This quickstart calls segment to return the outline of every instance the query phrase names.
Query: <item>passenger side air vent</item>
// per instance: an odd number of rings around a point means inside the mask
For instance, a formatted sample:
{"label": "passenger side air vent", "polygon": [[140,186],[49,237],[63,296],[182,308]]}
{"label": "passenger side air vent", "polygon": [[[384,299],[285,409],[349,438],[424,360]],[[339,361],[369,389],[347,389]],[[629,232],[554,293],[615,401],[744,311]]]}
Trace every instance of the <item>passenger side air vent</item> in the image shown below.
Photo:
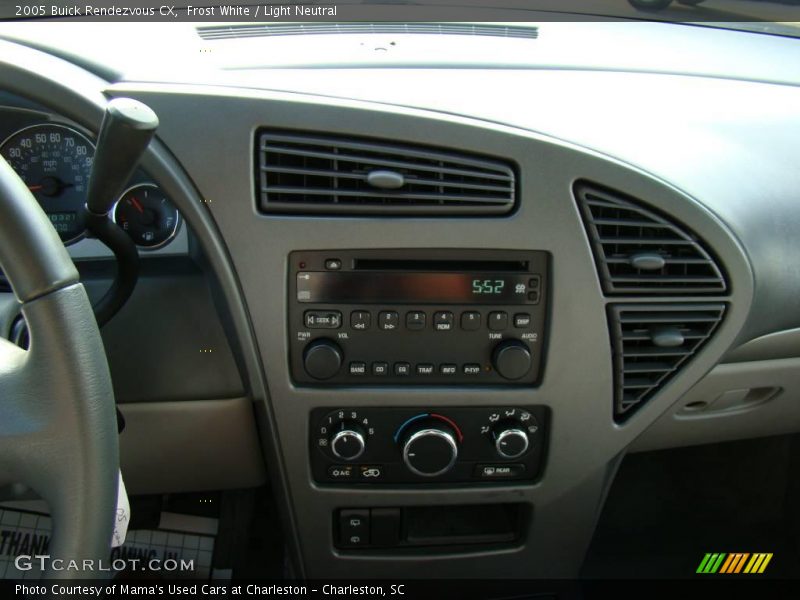
{"label": "passenger side air vent", "polygon": [[424,147],[372,141],[358,138],[266,131],[259,133],[257,155],[257,184],[260,194],[260,209],[267,213],[322,214],[473,215],[498,215],[508,213],[515,207],[515,174],[508,164],[472,155]]}
{"label": "passenger side air vent", "polygon": [[590,240],[605,294],[689,294],[724,293],[727,288],[725,279],[720,268],[699,239],[686,228],[673,220],[615,192],[606,191],[590,185],[578,184],[575,191]]}
{"label": "passenger side air vent", "polygon": [[662,388],[701,348],[721,322],[725,309],[725,304],[648,305],[644,304],[624,305],[609,305],[609,319],[613,349],[615,398],[614,417],[618,422],[626,419]]}

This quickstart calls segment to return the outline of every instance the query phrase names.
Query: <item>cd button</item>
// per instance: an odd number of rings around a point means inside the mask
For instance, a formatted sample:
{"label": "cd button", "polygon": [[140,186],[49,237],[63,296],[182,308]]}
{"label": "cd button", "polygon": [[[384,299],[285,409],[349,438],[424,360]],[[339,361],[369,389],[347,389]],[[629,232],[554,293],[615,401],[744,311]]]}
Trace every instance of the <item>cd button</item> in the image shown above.
{"label": "cd button", "polygon": [[438,331],[448,331],[452,330],[454,321],[454,317],[453,312],[445,311],[435,313],[434,318],[434,328]]}
{"label": "cd button", "polygon": [[400,376],[406,376],[410,374],[410,364],[406,362],[399,362],[394,364],[394,371],[395,375]]}
{"label": "cd button", "polygon": [[531,322],[531,315],[526,313],[520,313],[514,315],[514,328],[526,328],[530,326]]}
{"label": "cd button", "polygon": [[419,330],[424,329],[426,321],[426,316],[425,312],[419,311],[411,311],[406,314],[406,325],[407,329],[412,330]]}
{"label": "cd button", "polygon": [[376,376],[384,376],[388,374],[388,363],[384,362],[376,362],[372,364],[372,374]]}
{"label": "cd button", "polygon": [[371,315],[369,311],[352,311],[350,318],[350,325],[352,329],[359,330],[366,330],[370,328],[371,322]]}
{"label": "cd button", "polygon": [[481,313],[472,311],[468,312],[462,313],[461,318],[461,329],[469,331],[479,330],[481,323]]}
{"label": "cd button", "polygon": [[488,326],[490,330],[496,331],[500,331],[505,330],[508,326],[508,314],[502,311],[498,311],[489,313],[488,318]]}
{"label": "cd button", "polygon": [[357,376],[362,376],[366,374],[366,363],[362,362],[351,362],[349,365],[349,371],[350,375]]}
{"label": "cd button", "polygon": [[397,330],[399,325],[399,313],[392,311],[384,311],[379,314],[379,325],[380,329],[390,331]]}
{"label": "cd button", "polygon": [[417,375],[432,375],[434,371],[434,366],[431,364],[418,364],[416,367]]}

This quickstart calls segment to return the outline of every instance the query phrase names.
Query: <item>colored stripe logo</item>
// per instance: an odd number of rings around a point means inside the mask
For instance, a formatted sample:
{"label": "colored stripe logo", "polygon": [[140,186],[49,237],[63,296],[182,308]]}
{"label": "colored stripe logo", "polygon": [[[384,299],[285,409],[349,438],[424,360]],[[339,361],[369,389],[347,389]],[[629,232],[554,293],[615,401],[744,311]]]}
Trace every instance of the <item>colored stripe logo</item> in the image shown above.
{"label": "colored stripe logo", "polygon": [[773,553],[706,553],[695,573],[702,574],[763,574],[767,566],[773,557]]}

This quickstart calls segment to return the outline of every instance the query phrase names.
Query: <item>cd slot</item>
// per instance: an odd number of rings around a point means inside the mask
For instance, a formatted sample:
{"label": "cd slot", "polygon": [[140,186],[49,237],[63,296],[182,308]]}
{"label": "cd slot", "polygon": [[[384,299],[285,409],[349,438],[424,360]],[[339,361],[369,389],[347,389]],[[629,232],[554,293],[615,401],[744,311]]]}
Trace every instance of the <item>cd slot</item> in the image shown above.
{"label": "cd slot", "polygon": [[492,272],[525,273],[529,271],[529,261],[501,260],[443,260],[439,259],[427,260],[401,259],[370,259],[356,258],[353,262],[353,271],[412,271],[416,272],[425,271],[452,272]]}

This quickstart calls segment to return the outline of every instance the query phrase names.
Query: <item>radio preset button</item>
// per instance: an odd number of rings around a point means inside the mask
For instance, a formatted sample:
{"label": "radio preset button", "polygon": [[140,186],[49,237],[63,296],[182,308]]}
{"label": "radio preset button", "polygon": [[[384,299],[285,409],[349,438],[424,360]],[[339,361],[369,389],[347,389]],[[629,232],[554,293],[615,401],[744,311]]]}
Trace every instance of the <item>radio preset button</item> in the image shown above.
{"label": "radio preset button", "polygon": [[410,375],[411,369],[409,363],[405,362],[399,362],[394,364],[394,374],[398,376],[406,376]]}
{"label": "radio preset button", "polygon": [[384,311],[379,313],[379,328],[383,330],[392,331],[397,330],[399,326],[399,314],[394,311]]}
{"label": "radio preset button", "polygon": [[452,312],[448,311],[442,311],[434,314],[434,329],[438,331],[448,331],[452,330],[454,322],[454,316]]}
{"label": "radio preset button", "polygon": [[342,322],[341,313],[338,311],[307,311],[304,313],[305,325],[307,329],[337,329],[341,327]]}
{"label": "radio preset button", "polygon": [[531,322],[531,315],[527,313],[519,313],[514,315],[514,328],[526,328],[530,326]]}
{"label": "radio preset button", "polygon": [[369,311],[352,311],[350,318],[350,325],[352,329],[359,330],[366,330],[370,328],[371,324],[371,315]]}
{"label": "radio preset button", "polygon": [[350,375],[357,376],[361,376],[366,375],[366,363],[362,362],[351,362],[349,365],[349,371]]}
{"label": "radio preset button", "polygon": [[418,364],[416,367],[417,375],[432,375],[434,372],[434,364]]}
{"label": "radio preset button", "polygon": [[455,375],[457,372],[457,366],[454,364],[441,364],[440,367],[440,373],[443,375]]}
{"label": "radio preset button", "polygon": [[481,366],[478,364],[465,364],[463,367],[463,373],[466,375],[479,375],[481,371]]}
{"label": "radio preset button", "polygon": [[413,311],[406,313],[406,328],[410,330],[420,330],[424,329],[426,322],[426,316],[425,312],[421,311]]}
{"label": "radio preset button", "polygon": [[474,331],[479,329],[481,325],[481,315],[479,312],[471,311],[462,313],[461,318],[460,324],[462,329],[468,331]]}
{"label": "radio preset button", "polygon": [[372,365],[372,374],[376,376],[384,376],[388,374],[388,363],[384,362],[374,362]]}
{"label": "radio preset button", "polygon": [[503,311],[497,311],[489,313],[488,318],[488,326],[490,330],[495,331],[500,331],[505,330],[508,326],[508,314]]}

